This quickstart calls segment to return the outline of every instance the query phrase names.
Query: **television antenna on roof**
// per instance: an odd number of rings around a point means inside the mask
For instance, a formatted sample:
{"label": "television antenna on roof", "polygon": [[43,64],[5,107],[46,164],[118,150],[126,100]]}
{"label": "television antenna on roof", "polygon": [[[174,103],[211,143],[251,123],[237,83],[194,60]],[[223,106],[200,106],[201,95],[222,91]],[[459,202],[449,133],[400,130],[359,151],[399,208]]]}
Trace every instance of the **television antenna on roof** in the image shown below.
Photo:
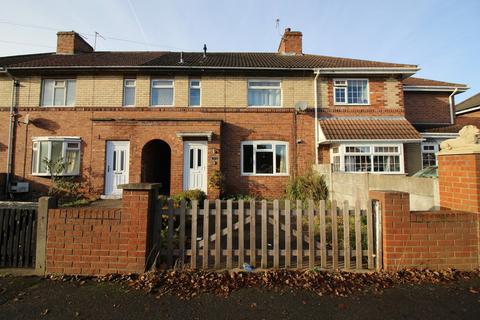
{"label": "television antenna on roof", "polygon": [[99,33],[96,31],[95,30],[94,37],[95,37],[94,40],[94,51],[96,51],[97,41],[97,37],[99,37],[103,39],[104,40],[106,40],[105,37],[104,37]]}

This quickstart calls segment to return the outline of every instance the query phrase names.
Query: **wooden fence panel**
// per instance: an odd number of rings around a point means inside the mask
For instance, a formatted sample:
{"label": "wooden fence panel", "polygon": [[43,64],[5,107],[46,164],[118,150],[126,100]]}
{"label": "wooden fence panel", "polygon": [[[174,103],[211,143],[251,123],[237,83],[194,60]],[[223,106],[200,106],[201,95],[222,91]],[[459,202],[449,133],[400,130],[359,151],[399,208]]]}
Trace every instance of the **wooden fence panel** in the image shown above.
{"label": "wooden fence panel", "polygon": [[[340,208],[334,200],[327,211],[326,202],[322,201],[317,205],[309,199],[305,204],[297,200],[293,209],[290,201],[270,201],[262,200],[260,208],[256,208],[256,203],[252,199],[246,206],[244,201],[216,200],[211,208],[211,201],[205,199],[202,210],[196,200],[189,204],[183,202],[176,208],[170,199],[166,208],[157,208],[158,216],[168,217],[167,226],[168,230],[161,230],[161,224],[155,225],[152,229],[159,234],[153,236],[160,248],[160,256],[166,258],[167,266],[180,268],[187,267],[195,269],[200,265],[204,269],[242,268],[247,258],[253,267],[270,268],[292,268],[292,256],[295,256],[296,268],[304,268],[304,259],[309,258],[305,267],[311,268],[355,270],[372,269],[375,261],[374,248],[374,226],[371,201],[364,210],[357,201],[351,216],[349,202],[343,202]],[[7,234],[10,239],[0,244],[0,264],[26,265],[30,261],[20,255],[16,257],[2,254],[13,248],[22,248],[22,253],[29,252],[29,216],[21,217],[15,214],[0,217],[0,228],[2,235]],[[23,230],[17,226],[26,224],[27,228]],[[256,223],[257,215],[260,215],[260,225]],[[362,237],[367,244],[362,249]],[[249,238],[249,245],[245,244],[245,237]],[[199,219],[204,221],[199,227]],[[257,266],[257,256],[261,257]],[[159,242],[164,242],[162,249]],[[297,247],[292,251],[292,245]],[[209,259],[212,254],[215,259]],[[354,256],[355,262],[351,261]]]}
{"label": "wooden fence panel", "polygon": [[36,242],[36,231],[37,209],[32,207],[22,208],[0,208],[0,267],[9,268],[31,268],[35,267]]}

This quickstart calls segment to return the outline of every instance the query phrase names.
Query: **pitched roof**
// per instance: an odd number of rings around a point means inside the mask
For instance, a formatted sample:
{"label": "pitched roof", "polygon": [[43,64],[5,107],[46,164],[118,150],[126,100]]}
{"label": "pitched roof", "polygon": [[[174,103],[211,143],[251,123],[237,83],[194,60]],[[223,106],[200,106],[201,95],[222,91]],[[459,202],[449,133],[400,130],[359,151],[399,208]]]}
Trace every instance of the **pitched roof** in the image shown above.
{"label": "pitched roof", "polygon": [[[480,93],[477,93],[477,94],[471,97],[456,105],[456,111],[467,111],[467,109],[478,107],[480,106]],[[465,113],[467,112],[463,112],[461,113]]]}
{"label": "pitched roof", "polygon": [[426,86],[445,87],[466,87],[468,86],[464,84],[452,83],[441,81],[412,77],[410,77],[403,80],[404,87],[405,86]]}
{"label": "pitched roof", "polygon": [[[354,59],[307,54],[301,55],[286,55],[277,53],[243,52],[207,52],[205,59],[202,52],[94,52],[71,55],[61,55],[53,53],[47,53],[35,55],[30,58],[17,58],[20,56],[6,57],[0,57],[0,66],[12,68],[72,67],[143,67],[200,68],[204,67],[211,68],[258,68],[291,69],[338,68],[417,68],[417,65],[392,63]],[[183,64],[179,61],[183,54]]]}
{"label": "pitched roof", "polygon": [[386,118],[380,119],[343,118],[342,118],[333,118],[329,119],[323,119],[319,121],[321,130],[327,141],[365,140],[419,140],[421,139],[420,135],[414,127],[404,118],[396,118],[390,119]]}

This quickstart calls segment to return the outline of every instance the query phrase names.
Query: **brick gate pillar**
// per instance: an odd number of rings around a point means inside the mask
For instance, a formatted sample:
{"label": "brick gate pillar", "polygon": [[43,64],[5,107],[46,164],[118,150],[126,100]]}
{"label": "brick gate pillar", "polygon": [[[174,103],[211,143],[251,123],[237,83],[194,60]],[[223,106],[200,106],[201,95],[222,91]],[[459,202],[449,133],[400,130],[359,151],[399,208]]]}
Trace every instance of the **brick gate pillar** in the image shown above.
{"label": "brick gate pillar", "polygon": [[440,205],[442,209],[456,210],[469,212],[480,213],[480,150],[472,150],[459,149],[443,150],[438,153],[438,174],[440,198]]}
{"label": "brick gate pillar", "polygon": [[123,189],[122,204],[122,228],[123,238],[127,245],[127,251],[128,263],[126,269],[127,271],[139,273],[145,271],[147,257],[150,249],[149,246],[151,234],[150,230],[152,222],[150,211],[153,209],[160,184],[150,183],[134,183],[121,185],[118,187]]}

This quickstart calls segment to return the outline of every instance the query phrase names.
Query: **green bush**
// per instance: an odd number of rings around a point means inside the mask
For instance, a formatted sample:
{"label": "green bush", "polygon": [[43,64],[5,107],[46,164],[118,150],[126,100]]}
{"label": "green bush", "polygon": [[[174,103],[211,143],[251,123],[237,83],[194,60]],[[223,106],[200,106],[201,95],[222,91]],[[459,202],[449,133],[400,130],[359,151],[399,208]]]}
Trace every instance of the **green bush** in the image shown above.
{"label": "green bush", "polygon": [[187,204],[187,206],[190,206],[192,200],[196,200],[200,203],[201,203],[206,199],[206,195],[204,191],[197,189],[193,189],[195,190],[190,190],[181,192],[173,195],[171,197],[174,203],[174,206],[180,206],[181,200],[185,200]]}
{"label": "green bush", "polygon": [[320,200],[326,200],[328,197],[328,188],[323,175],[318,174],[312,170],[308,170],[304,175],[291,179],[286,188],[285,195],[286,198],[292,200],[300,200],[304,201],[309,200],[313,200],[317,205]]}

